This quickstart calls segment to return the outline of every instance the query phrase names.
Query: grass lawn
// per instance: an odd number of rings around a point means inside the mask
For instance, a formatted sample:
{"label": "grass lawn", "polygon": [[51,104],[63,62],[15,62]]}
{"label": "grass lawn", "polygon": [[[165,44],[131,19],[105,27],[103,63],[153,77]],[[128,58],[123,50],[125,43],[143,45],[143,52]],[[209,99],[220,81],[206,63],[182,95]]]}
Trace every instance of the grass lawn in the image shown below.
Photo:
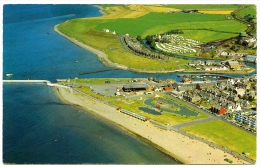
{"label": "grass lawn", "polygon": [[[129,99],[127,100],[124,99],[126,98],[121,97],[116,100],[114,100],[110,101],[110,103],[122,108],[123,108],[141,115],[152,119],[162,123],[165,124],[169,123],[170,125],[174,125],[200,119],[208,117],[203,113],[200,113],[200,115],[196,117],[191,117],[181,116],[176,114],[174,115],[170,113],[164,112],[163,111],[162,115],[156,115],[150,114],[138,109],[139,107],[143,107],[146,105],[142,102],[145,100],[127,98]],[[119,99],[121,100],[118,100]]]}
{"label": "grass lawn", "polygon": [[190,126],[182,128],[180,129],[182,130],[204,138],[219,145],[226,147],[232,150],[241,154],[245,151],[251,154],[247,156],[255,161],[256,159],[256,136],[252,134],[246,132],[242,130],[224,122],[220,120],[215,120],[217,121],[212,121],[195,125]]}

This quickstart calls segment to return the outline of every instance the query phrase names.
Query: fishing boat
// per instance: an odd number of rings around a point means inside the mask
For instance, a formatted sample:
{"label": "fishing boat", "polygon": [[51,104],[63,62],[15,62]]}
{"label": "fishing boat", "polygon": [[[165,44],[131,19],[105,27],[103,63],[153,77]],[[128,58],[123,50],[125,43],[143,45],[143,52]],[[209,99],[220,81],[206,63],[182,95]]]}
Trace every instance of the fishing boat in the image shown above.
{"label": "fishing boat", "polygon": [[11,74],[7,73],[6,76],[12,76],[14,74]]}

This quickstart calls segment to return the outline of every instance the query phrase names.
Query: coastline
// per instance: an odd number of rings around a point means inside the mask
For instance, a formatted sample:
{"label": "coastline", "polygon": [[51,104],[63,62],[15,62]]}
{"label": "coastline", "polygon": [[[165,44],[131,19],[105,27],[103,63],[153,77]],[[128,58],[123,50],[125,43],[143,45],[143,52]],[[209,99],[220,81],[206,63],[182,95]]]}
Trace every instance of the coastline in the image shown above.
{"label": "coastline", "polygon": [[[193,73],[204,72],[211,73],[207,71],[185,71],[184,69],[180,69],[167,71],[156,71],[144,70],[133,68],[129,68],[126,66],[121,64],[115,63],[109,60],[107,54],[99,50],[85,44],[81,42],[74,38],[68,36],[60,32],[57,27],[58,27],[59,24],[58,24],[54,26],[54,31],[63,36],[75,44],[93,53],[98,56],[98,59],[105,65],[116,68],[117,69],[126,70],[141,73],[152,73],[150,74],[159,73],[169,73],[182,72]],[[240,73],[225,72],[221,71],[220,72],[216,71],[212,72],[215,73],[219,73],[232,74],[246,74],[251,73],[255,71],[255,69],[252,69],[248,72],[242,72],[242,73],[239,71]],[[101,10],[102,10],[102,7],[95,5],[96,6]]]}
{"label": "coastline", "polygon": [[91,5],[96,7],[99,8],[99,11],[103,16],[107,14],[103,11],[103,7],[102,7],[98,5]]}
{"label": "coastline", "polygon": [[128,68],[127,66],[120,64],[112,62],[109,60],[107,54],[106,54],[103,52],[87,45],[75,39],[64,34],[59,31],[57,27],[60,24],[58,24],[54,26],[54,31],[63,36],[75,44],[93,53],[98,56],[99,60],[105,65],[119,69],[124,70],[125,70],[142,73],[168,73],[181,72],[185,69],[174,70],[170,71],[155,71],[143,70],[132,68]]}
{"label": "coastline", "polygon": [[231,155],[220,150],[212,148],[206,144],[199,141],[182,135],[174,131],[168,131],[157,128],[152,123],[148,122],[143,122],[130,116],[124,114],[118,111],[113,107],[103,102],[91,97],[83,95],[76,91],[71,88],[53,87],[55,93],[61,102],[78,107],[87,112],[96,115],[98,119],[102,119],[111,123],[122,129],[127,131],[154,147],[177,160],[182,163],[187,164],[230,164],[223,160],[224,158],[228,158],[232,160],[234,164],[248,164],[247,162],[242,160],[238,160]]}
{"label": "coastline", "polygon": [[67,36],[59,31],[57,27],[59,24],[54,26],[54,31],[63,36],[75,44],[95,54],[96,54],[101,62],[106,65],[109,66],[124,70],[128,70],[128,66],[127,68],[126,66],[111,62],[108,58],[106,54],[101,51],[100,51],[89,46],[84,44],[77,40],[68,36]]}

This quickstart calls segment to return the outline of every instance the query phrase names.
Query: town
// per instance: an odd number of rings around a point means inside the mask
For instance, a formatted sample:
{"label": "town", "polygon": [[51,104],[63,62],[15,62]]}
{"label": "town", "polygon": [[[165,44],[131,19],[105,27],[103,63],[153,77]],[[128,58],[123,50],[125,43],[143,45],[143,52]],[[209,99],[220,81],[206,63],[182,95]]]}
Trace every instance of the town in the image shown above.
{"label": "town", "polygon": [[[189,109],[189,107],[180,109],[180,106],[173,100],[163,96],[170,96],[176,98],[184,103],[188,103],[200,110],[211,114],[216,117],[220,117],[227,122],[231,123],[235,126],[242,128],[252,133],[256,133],[257,131],[256,107],[257,93],[256,91],[257,87],[256,83],[257,79],[256,75],[250,76],[245,76],[242,78],[235,78],[223,75],[209,74],[184,74],[182,75],[177,75],[182,78],[181,82],[177,82],[171,79],[161,80],[157,80],[154,78],[139,78],[133,79],[127,78],[118,82],[106,80],[101,84],[86,83],[78,82],[79,79],[65,80],[57,80],[63,84],[68,85],[84,92],[83,87],[87,87],[91,90],[92,94],[96,94],[96,97],[111,97],[116,98],[114,105],[118,105],[120,101],[129,105],[129,103],[145,113],[156,115],[160,115],[166,112],[173,114],[173,115],[178,114],[184,117],[191,117],[198,116],[197,113]],[[138,99],[143,101],[143,103],[139,103]],[[147,118],[143,117],[143,121]]]}

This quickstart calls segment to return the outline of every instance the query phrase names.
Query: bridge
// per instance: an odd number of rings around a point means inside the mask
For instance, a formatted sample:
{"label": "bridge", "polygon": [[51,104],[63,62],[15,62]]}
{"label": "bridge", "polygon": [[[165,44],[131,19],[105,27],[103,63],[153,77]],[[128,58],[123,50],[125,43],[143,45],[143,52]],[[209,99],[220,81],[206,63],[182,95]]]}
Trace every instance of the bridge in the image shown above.
{"label": "bridge", "polygon": [[44,83],[48,86],[52,87],[56,86],[57,87],[70,88],[70,87],[58,84],[52,83],[50,81],[46,80],[3,80],[3,83]]}

